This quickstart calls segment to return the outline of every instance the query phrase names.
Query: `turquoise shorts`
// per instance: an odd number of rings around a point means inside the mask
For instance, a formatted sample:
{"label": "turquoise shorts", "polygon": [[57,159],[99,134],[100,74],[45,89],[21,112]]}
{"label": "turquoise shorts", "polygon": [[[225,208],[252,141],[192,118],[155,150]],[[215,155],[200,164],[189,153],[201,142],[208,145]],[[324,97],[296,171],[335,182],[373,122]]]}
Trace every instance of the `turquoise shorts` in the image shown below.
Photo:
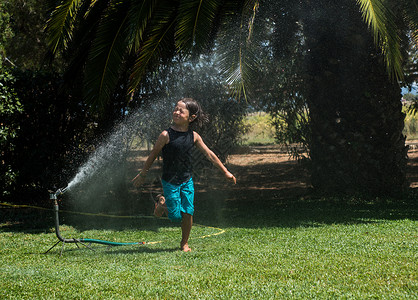
{"label": "turquoise shorts", "polygon": [[173,221],[180,222],[182,219],[182,213],[193,215],[194,211],[194,183],[191,177],[189,180],[179,185],[170,183],[162,180],[163,189],[167,207],[168,213],[168,218]]}

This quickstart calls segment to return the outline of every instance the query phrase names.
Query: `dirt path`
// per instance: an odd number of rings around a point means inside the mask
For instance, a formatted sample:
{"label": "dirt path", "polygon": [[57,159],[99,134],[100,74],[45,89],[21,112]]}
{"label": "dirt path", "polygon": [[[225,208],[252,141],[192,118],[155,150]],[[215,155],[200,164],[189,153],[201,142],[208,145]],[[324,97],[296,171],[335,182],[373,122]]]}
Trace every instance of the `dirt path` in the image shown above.
{"label": "dirt path", "polygon": [[[240,181],[240,186],[248,190],[272,190],[276,191],[276,198],[299,196],[308,193],[310,188],[309,175],[296,160],[292,159],[277,146],[266,146],[252,148],[246,153],[230,155],[228,162],[230,167],[237,175],[237,177]],[[418,149],[414,147],[413,149],[409,150],[408,155],[407,177],[411,188],[418,188]]]}

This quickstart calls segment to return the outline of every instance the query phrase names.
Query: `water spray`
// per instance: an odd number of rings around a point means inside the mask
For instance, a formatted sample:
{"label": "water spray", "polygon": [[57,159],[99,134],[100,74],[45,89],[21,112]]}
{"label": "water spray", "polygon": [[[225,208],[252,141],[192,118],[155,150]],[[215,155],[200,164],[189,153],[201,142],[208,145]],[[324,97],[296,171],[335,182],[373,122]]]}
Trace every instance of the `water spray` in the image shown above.
{"label": "water spray", "polygon": [[145,245],[145,242],[134,242],[126,243],[114,242],[102,240],[83,238],[72,238],[68,239],[61,236],[59,228],[59,212],[58,197],[62,195],[68,191],[68,187],[58,189],[54,192],[50,190],[50,200],[53,200],[54,204],[55,227],[55,231],[58,241],[50,248],[44,253],[47,253],[60,243],[62,243],[61,251],[59,252],[61,257],[65,244],[71,243],[75,243],[78,249],[80,244],[93,251],[95,250],[90,245],[94,243],[99,244],[106,245],[110,247],[114,246],[137,245]]}

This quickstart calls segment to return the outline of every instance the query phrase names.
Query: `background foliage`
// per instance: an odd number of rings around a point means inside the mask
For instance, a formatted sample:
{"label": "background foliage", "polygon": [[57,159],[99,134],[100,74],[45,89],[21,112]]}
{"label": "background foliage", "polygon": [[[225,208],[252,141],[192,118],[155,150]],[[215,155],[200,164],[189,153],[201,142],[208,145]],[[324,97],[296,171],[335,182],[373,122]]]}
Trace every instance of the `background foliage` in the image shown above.
{"label": "background foliage", "polygon": [[20,124],[17,122],[11,122],[10,120],[14,115],[22,112],[22,106],[18,98],[16,93],[12,87],[11,87],[16,79],[9,73],[5,71],[0,73],[0,115],[1,119],[0,128],[0,187],[3,196],[9,195],[11,191],[11,186],[16,179],[18,171],[6,158],[7,154],[15,151],[16,145],[16,138],[18,137],[20,130]]}
{"label": "background foliage", "polygon": [[[337,69],[346,70],[355,60],[343,60],[344,52],[334,55],[340,45],[349,41],[360,47],[370,34],[362,22],[360,35],[351,24],[354,14],[349,16],[340,7],[347,7],[359,13],[355,1],[347,1],[331,9],[333,1],[322,0],[310,8],[310,2],[266,1],[227,1],[223,7],[216,1],[207,2],[201,11],[192,10],[184,3],[177,8],[182,12],[178,17],[167,7],[176,7],[181,2],[168,2],[156,7],[153,1],[136,2],[96,1],[90,7],[86,1],[75,1],[76,6],[61,7],[53,15],[68,8],[70,12],[80,9],[81,15],[68,15],[67,23],[62,23],[64,32],[52,31],[52,37],[63,46],[64,51],[55,53],[55,59],[51,62],[43,28],[53,26],[49,18],[56,1],[23,0],[11,1],[0,0],[0,50],[3,74],[9,73],[1,78],[7,82],[1,92],[6,99],[1,112],[4,117],[2,136],[2,166],[5,170],[2,185],[6,194],[39,195],[48,186],[65,184],[77,168],[100,143],[115,125],[141,108],[149,114],[166,113],[173,100],[186,96],[192,96],[199,100],[211,116],[212,123],[200,130],[209,146],[224,160],[245,130],[241,122],[247,105],[253,110],[267,111],[272,117],[277,141],[290,146],[297,144],[304,147],[289,147],[297,157],[305,156],[311,159],[312,139],[312,110],[316,113],[316,123],[324,124],[336,113],[333,106],[340,99],[350,112],[359,110],[360,105],[356,105],[353,94],[335,91],[329,81],[326,73]],[[397,95],[385,101],[381,92],[369,92],[366,98],[372,108],[359,131],[346,134],[360,135],[362,141],[367,139],[368,128],[378,128],[382,119],[392,120],[398,130],[402,121],[395,104]],[[86,82],[94,83],[99,74],[110,76],[113,89],[104,91],[111,100],[101,104],[101,111],[91,109],[99,105],[85,102],[86,92],[95,94],[94,90],[86,91]],[[169,118],[155,119],[144,116],[141,139],[151,144],[163,125],[169,124]],[[403,50],[407,53],[405,85],[416,79],[416,46],[404,41]],[[332,105],[317,102],[318,109],[307,108],[309,96],[320,84],[324,85],[325,97]],[[237,89],[242,92],[247,88],[249,102],[232,100],[229,95],[235,84],[243,84]],[[334,144],[348,139],[341,136],[337,139],[332,138],[334,131],[321,131],[321,139],[331,141],[323,147],[338,148]],[[414,28],[413,18],[397,19],[401,35]],[[113,64],[102,73],[96,73],[97,67],[103,67],[101,53],[110,54]],[[366,79],[387,87],[385,73],[379,71]],[[350,89],[356,90],[344,77],[341,72],[336,71],[335,82],[343,82]],[[324,65],[316,72],[307,73],[307,65],[313,62]],[[211,58],[199,55],[216,49],[216,66]],[[385,58],[371,45],[366,52],[375,57]],[[314,23],[324,16],[337,26],[324,26],[324,22]],[[137,64],[150,58],[150,66],[142,70]],[[193,25],[192,19],[196,16],[206,18],[205,22]],[[406,16],[404,1],[399,7],[399,16]],[[181,21],[172,29],[168,20]],[[315,50],[312,46],[321,45],[328,51]],[[409,31],[410,42],[416,36],[413,31]],[[130,75],[141,75],[142,81],[138,81]],[[385,155],[396,151],[403,155],[400,149],[386,151]],[[364,65],[362,58],[356,57],[357,64]],[[230,77],[226,76],[225,70],[234,72]],[[142,10],[140,3],[148,5],[146,10]],[[117,35],[119,29],[126,29],[122,35]],[[392,100],[394,105],[382,105]],[[340,14],[342,18],[328,18]],[[92,63],[86,69],[86,60]],[[334,28],[343,33],[337,35]],[[335,160],[337,169],[341,163]],[[5,66],[15,68],[7,71]],[[359,14],[354,17],[362,21]]]}
{"label": "background foliage", "polygon": [[9,176],[8,180],[2,180],[3,195],[13,196],[14,201],[19,202],[24,201],[29,202],[47,196],[47,189],[63,182],[72,170],[67,168],[67,164],[76,160],[84,151],[84,146],[89,136],[92,132],[87,125],[92,121],[85,105],[83,105],[76,91],[73,93],[61,91],[62,78],[57,74],[41,72],[21,71],[15,70],[12,76],[5,73],[2,77],[2,84],[7,85],[7,89],[3,89],[1,97],[7,100],[1,107],[2,130],[2,168],[6,168],[13,176]]}

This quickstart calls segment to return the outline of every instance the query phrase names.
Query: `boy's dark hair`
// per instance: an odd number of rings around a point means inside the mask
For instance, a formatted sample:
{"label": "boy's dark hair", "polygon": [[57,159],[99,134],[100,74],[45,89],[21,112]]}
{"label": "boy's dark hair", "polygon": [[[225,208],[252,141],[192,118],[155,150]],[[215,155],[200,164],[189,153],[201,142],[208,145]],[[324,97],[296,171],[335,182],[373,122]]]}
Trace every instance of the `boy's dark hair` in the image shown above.
{"label": "boy's dark hair", "polygon": [[185,103],[186,107],[189,111],[190,116],[192,115],[196,115],[196,118],[189,124],[193,125],[197,125],[200,128],[204,126],[209,120],[207,115],[202,109],[199,103],[195,100],[191,98],[183,98],[178,101],[183,101],[181,102]]}

